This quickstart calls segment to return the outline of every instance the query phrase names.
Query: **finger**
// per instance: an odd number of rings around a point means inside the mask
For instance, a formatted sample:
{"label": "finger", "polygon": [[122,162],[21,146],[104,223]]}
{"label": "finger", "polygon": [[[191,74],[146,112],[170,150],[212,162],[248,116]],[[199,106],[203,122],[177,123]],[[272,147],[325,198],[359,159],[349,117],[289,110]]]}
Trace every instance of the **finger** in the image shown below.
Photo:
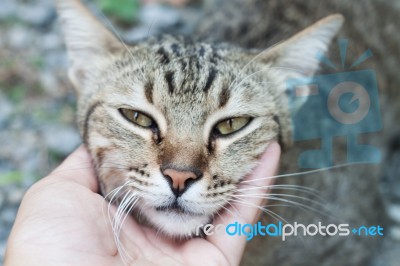
{"label": "finger", "polygon": [[98,185],[90,155],[84,145],[81,145],[71,154],[65,159],[63,163],[52,172],[46,179],[50,179],[55,180],[55,179],[62,180],[67,180],[72,181],[88,188],[94,192],[98,192]]}
{"label": "finger", "polygon": [[240,224],[254,223],[258,217],[260,212],[260,208],[264,201],[263,198],[251,195],[265,195],[269,189],[268,188],[272,183],[273,178],[268,178],[276,173],[278,166],[280,155],[280,147],[276,142],[272,142],[263,155],[258,165],[251,175],[244,180],[247,185],[238,187],[240,189],[245,188],[237,194],[243,195],[240,198],[241,203],[233,201],[229,212],[224,212],[214,223],[214,225],[221,224],[223,225],[222,233],[213,235],[208,237],[208,240],[218,247],[225,256],[230,261],[231,265],[237,265],[240,261],[247,241],[244,235],[240,236],[236,235],[232,236],[228,235],[225,231],[227,225],[237,222]]}
{"label": "finger", "polygon": [[[280,147],[275,141],[269,145],[267,150],[263,155],[258,165],[251,175],[247,176],[243,182],[242,181],[238,188],[239,192],[235,200],[243,202],[243,204],[236,202],[234,206],[246,223],[252,223],[256,221],[261,211],[260,207],[265,204],[265,200],[261,196],[266,194],[269,191],[274,179],[270,177],[276,174],[279,162],[280,154]],[[224,214],[228,217],[236,216],[231,213]]]}

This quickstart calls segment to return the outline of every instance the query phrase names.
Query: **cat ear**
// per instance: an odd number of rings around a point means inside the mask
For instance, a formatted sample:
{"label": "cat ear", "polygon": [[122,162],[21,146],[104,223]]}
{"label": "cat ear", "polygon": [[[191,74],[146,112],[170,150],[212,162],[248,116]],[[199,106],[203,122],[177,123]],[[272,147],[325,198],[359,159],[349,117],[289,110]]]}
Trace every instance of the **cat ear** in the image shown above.
{"label": "cat ear", "polygon": [[[343,15],[336,14],[327,17],[319,21],[287,40],[277,45],[266,51],[262,58],[271,67],[277,71],[277,75],[280,79],[279,83],[286,88],[286,81],[291,78],[296,78],[309,77],[313,76],[318,69],[320,64],[319,55],[326,53],[333,38],[340,29],[344,21]],[[295,92],[285,91],[289,95],[293,95]],[[307,93],[307,91],[302,91],[302,93]]]}
{"label": "cat ear", "polygon": [[57,9],[62,26],[66,43],[70,63],[69,72],[69,77],[77,90],[82,89],[86,77],[95,69],[97,65],[110,56],[112,52],[123,48],[123,44],[100,23],[79,0],[57,0]]}

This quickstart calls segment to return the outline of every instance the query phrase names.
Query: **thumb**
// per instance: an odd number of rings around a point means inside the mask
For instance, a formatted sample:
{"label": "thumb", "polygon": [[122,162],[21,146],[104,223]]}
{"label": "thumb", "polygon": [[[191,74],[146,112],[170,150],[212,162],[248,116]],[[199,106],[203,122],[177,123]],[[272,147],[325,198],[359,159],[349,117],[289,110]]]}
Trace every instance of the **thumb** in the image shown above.
{"label": "thumb", "polygon": [[[258,217],[264,201],[263,195],[267,193],[272,183],[273,178],[271,178],[277,171],[280,155],[280,147],[275,141],[268,146],[266,151],[261,158],[259,164],[252,173],[252,174],[242,181],[238,189],[240,197],[234,197],[231,201],[232,205],[231,206],[230,211],[224,213],[215,221],[214,225],[222,224],[224,229],[225,229],[227,225],[237,222],[243,224],[254,223]],[[225,256],[230,262],[231,265],[235,265],[239,264],[241,258],[246,244],[246,236],[231,236],[224,232],[221,234],[216,234],[208,237],[208,240],[218,247]]]}
{"label": "thumb", "polygon": [[64,160],[62,164],[58,167],[48,176],[44,179],[63,180],[68,180],[88,188],[94,192],[98,192],[98,186],[91,158],[85,146],[81,145],[71,154]]}

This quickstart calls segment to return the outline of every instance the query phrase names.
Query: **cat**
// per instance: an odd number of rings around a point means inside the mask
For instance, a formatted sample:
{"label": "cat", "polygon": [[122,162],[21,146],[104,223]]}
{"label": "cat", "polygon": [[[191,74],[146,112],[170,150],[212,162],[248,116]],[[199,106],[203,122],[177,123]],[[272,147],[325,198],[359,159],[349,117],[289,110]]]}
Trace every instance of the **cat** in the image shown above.
{"label": "cat", "polygon": [[[133,205],[132,213],[139,220],[174,238],[184,237],[193,232],[198,225],[207,223],[230,199],[230,193],[235,192],[243,177],[252,170],[270,142],[277,141],[288,151],[282,158],[283,169],[287,172],[299,171],[296,163],[300,151],[319,144],[297,143],[292,150],[292,131],[288,95],[294,95],[285,86],[285,80],[312,76],[319,69],[319,62],[315,56],[319,52],[325,53],[344,22],[342,15],[331,15],[309,26],[317,18],[300,16],[294,11],[310,8],[305,2],[267,1],[256,0],[248,1],[216,1],[220,8],[218,13],[214,5],[191,37],[167,35],[155,36],[134,44],[126,44],[97,21],[78,0],[61,0],[57,3],[70,61],[69,76],[76,90],[78,100],[77,121],[83,140],[93,159],[102,194],[112,201],[125,205]],[[376,166],[368,165],[360,167],[346,167],[301,177],[276,179],[283,189],[277,191],[292,207],[277,206],[271,210],[287,220],[308,224],[320,221],[325,223],[341,221],[355,225],[384,225],[385,215],[377,189],[379,170]],[[366,265],[379,249],[381,238],[303,237],[295,240],[283,242],[273,238],[255,238],[248,246],[242,265]],[[335,212],[335,217],[321,215],[315,212],[321,210],[319,197],[302,189],[286,192],[298,185],[315,189],[328,201],[327,206]],[[285,10],[284,16],[290,23],[274,23],[275,10]],[[331,14],[342,10],[331,2],[326,8]],[[343,153],[346,149],[346,142],[339,141],[334,148]],[[272,14],[268,21],[261,23],[266,14]],[[298,197],[301,202],[293,202],[290,196]],[[253,16],[234,15],[239,11]],[[292,33],[305,27],[308,23],[307,28],[296,34]],[[362,201],[357,199],[368,194]],[[369,11],[370,4],[363,7]],[[382,82],[389,83],[389,77]]]}

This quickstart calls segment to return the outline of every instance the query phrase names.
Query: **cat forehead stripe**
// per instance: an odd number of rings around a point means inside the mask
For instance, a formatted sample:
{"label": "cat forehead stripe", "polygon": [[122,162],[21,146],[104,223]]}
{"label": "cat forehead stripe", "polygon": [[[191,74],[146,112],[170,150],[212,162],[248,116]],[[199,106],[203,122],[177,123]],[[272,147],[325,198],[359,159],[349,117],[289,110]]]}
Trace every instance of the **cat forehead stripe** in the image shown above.
{"label": "cat forehead stripe", "polygon": [[145,85],[144,88],[145,96],[149,103],[153,103],[153,83],[152,81],[148,81]]}
{"label": "cat forehead stripe", "polygon": [[204,92],[207,92],[210,88],[213,82],[216,77],[217,73],[217,69],[216,71],[215,67],[210,67],[208,77],[205,85],[203,89]]}
{"label": "cat forehead stripe", "polygon": [[226,88],[228,87],[224,87],[220,93],[219,100],[219,108],[221,108],[226,105],[230,97],[230,91]]}
{"label": "cat forehead stripe", "polygon": [[156,53],[160,56],[160,60],[162,64],[169,64],[170,60],[167,52],[164,48],[165,47],[160,47],[157,51]]}
{"label": "cat forehead stripe", "polygon": [[174,83],[173,85],[174,73],[171,71],[167,71],[165,74],[165,80],[167,83],[169,92],[172,94],[174,91]]}

